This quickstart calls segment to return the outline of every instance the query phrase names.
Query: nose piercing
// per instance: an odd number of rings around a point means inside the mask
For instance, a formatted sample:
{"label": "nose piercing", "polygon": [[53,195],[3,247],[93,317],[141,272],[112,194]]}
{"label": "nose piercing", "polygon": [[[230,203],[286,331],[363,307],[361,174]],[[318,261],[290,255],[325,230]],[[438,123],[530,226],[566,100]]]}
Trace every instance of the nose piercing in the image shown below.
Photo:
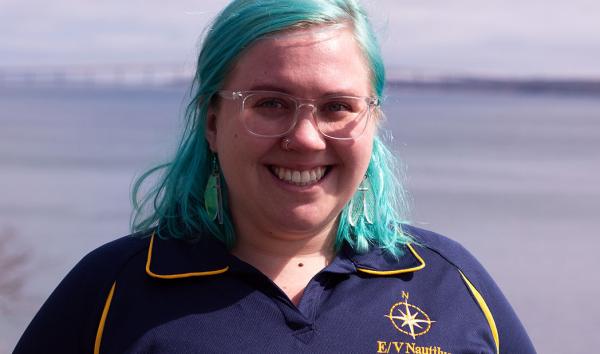
{"label": "nose piercing", "polygon": [[281,142],[281,146],[283,150],[288,151],[290,151],[289,144],[291,143],[291,139],[287,137],[284,137]]}

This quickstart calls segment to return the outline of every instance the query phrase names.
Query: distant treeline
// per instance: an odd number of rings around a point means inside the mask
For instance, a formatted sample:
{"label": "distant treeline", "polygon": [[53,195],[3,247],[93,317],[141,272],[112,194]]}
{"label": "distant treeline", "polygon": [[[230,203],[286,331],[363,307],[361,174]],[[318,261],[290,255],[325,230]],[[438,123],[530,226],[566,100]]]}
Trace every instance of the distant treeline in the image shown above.
{"label": "distant treeline", "polygon": [[464,90],[509,91],[523,93],[546,93],[600,95],[600,80],[590,80],[568,79],[563,80],[549,79],[498,79],[476,78],[443,78],[433,80],[429,79],[423,80],[416,79],[398,80],[392,80],[388,82],[388,87],[401,88],[407,88],[420,89],[427,88],[447,90]]}

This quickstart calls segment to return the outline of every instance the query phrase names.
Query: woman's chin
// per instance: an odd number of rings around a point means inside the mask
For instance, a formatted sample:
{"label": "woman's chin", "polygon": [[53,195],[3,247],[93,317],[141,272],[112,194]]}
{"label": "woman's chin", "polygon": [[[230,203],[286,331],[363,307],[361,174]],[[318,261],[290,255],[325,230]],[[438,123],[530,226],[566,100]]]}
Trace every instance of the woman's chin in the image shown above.
{"label": "woman's chin", "polygon": [[299,235],[306,235],[308,236],[329,233],[338,220],[334,217],[328,218],[330,217],[324,218],[323,215],[316,215],[305,210],[300,210],[303,208],[298,208],[288,211],[279,216],[274,224],[277,224],[277,228],[282,234]]}

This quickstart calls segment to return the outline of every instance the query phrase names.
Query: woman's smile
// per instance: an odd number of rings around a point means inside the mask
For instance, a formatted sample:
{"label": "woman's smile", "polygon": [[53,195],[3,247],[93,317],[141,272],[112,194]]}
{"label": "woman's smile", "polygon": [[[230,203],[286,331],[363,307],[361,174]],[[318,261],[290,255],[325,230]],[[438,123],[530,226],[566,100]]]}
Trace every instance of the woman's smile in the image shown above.
{"label": "woman's smile", "polygon": [[298,186],[307,186],[317,184],[325,175],[328,169],[327,166],[319,166],[314,168],[301,170],[288,168],[279,166],[270,166],[270,169],[273,174],[282,181],[286,182],[286,183]]}

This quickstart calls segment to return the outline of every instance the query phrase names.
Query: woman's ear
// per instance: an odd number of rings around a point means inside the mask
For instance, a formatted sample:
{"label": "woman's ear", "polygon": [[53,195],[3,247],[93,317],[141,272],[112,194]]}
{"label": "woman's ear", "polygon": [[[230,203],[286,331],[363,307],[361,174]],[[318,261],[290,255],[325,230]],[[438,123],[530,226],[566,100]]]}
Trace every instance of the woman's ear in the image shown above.
{"label": "woman's ear", "polygon": [[208,143],[210,150],[215,153],[218,153],[217,148],[217,112],[215,108],[214,104],[211,103],[207,110],[207,114],[205,130],[205,137]]}

